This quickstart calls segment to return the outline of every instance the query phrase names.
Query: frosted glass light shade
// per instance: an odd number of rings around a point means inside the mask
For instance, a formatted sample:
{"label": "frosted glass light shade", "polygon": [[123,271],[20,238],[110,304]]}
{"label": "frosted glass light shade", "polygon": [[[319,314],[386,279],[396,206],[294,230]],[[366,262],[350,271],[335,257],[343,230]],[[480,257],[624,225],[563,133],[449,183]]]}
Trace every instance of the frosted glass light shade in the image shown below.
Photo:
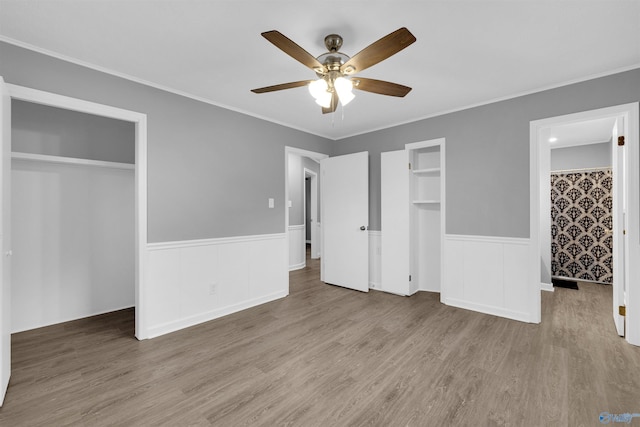
{"label": "frosted glass light shade", "polygon": [[343,77],[339,77],[334,81],[334,86],[340,100],[343,106],[347,105],[350,102],[356,97],[352,92],[353,86],[352,81],[348,79]]}
{"label": "frosted glass light shade", "polygon": [[320,98],[326,96],[324,95],[329,93],[327,91],[328,87],[327,82],[323,79],[318,79],[318,80],[311,82],[308,87],[310,93],[316,100]]}
{"label": "frosted glass light shade", "polygon": [[331,101],[332,97],[331,93],[325,91],[325,92],[321,93],[319,97],[316,98],[316,103],[324,108],[329,108],[331,105]]}

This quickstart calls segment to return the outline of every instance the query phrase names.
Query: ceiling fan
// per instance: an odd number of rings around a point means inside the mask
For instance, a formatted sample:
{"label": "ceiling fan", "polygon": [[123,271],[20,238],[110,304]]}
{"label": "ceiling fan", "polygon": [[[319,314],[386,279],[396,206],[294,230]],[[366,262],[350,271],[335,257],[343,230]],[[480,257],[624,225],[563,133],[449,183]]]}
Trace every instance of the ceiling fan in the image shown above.
{"label": "ceiling fan", "polygon": [[331,34],[325,37],[324,42],[328,51],[316,58],[281,33],[275,30],[264,32],[261,35],[277,47],[290,56],[315,72],[320,79],[314,80],[305,80],[252,89],[253,93],[264,93],[305,86],[309,86],[309,91],[321,107],[324,114],[336,111],[338,100],[344,106],[354,98],[352,88],[360,90],[388,96],[404,97],[412,89],[407,86],[380,80],[358,77],[350,78],[355,74],[364,70],[388,58],[402,50],[416,41],[415,37],[408,29],[403,27],[393,32],[373,43],[352,57],[339,51],[343,42],[342,36],[335,34]]}

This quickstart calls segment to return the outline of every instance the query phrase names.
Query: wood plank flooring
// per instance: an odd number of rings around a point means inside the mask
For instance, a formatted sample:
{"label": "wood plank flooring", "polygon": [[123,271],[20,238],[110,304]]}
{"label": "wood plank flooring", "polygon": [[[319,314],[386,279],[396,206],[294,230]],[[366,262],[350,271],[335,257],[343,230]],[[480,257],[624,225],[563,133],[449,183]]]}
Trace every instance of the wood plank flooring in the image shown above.
{"label": "wood plank flooring", "polygon": [[543,324],[527,324],[441,305],[437,294],[419,293],[409,298],[374,292],[365,294],[320,283],[318,261],[308,261],[308,268],[291,273],[290,297],[142,343],[134,338],[134,313],[126,310],[13,335],[13,370],[10,388],[0,414],[0,426],[118,425],[217,426],[265,425],[318,426],[368,425],[373,426],[519,425],[526,426],[601,425],[597,418],[602,411],[613,413],[640,412],[640,350],[616,336],[611,317],[611,288],[582,282],[579,291],[558,288],[554,293],[543,292]]}

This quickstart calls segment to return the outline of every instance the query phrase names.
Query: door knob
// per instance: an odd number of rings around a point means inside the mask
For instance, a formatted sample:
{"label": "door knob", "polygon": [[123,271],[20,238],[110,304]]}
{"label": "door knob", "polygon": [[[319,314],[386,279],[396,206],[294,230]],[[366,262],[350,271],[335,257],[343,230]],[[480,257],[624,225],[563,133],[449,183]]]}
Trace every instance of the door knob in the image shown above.
{"label": "door knob", "polygon": [[361,231],[365,231],[366,229],[366,227],[365,226],[361,226],[360,229]]}

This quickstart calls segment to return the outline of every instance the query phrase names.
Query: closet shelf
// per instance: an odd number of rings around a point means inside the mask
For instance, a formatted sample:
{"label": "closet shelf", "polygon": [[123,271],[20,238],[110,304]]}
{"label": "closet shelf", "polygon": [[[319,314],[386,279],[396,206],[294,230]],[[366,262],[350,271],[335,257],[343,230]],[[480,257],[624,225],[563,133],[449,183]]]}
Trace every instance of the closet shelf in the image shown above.
{"label": "closet shelf", "polygon": [[412,203],[415,204],[439,204],[440,202],[440,200],[413,200]]}
{"label": "closet shelf", "polygon": [[12,159],[61,164],[66,164],[82,166],[90,166],[108,168],[118,169],[135,170],[135,166],[134,164],[105,161],[100,161],[87,159],[67,157],[38,154],[16,152],[12,152],[11,156]]}
{"label": "closet shelf", "polygon": [[440,173],[441,172],[441,168],[439,167],[435,167],[437,168],[433,168],[417,169],[412,171],[414,175],[435,175]]}

